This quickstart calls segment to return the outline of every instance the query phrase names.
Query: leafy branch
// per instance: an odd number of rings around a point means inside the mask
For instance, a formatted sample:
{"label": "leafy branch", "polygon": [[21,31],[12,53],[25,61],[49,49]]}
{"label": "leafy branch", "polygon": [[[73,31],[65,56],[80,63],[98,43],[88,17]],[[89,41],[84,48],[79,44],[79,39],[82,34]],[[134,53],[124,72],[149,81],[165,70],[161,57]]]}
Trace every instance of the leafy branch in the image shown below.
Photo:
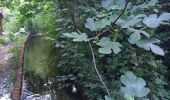
{"label": "leafy branch", "polygon": [[[94,67],[98,77],[99,77],[99,79],[103,85],[109,97],[110,97],[110,93],[109,90],[103,80],[97,68],[95,55],[94,52],[93,48],[90,42],[90,41],[87,36],[86,33],[81,33],[79,30],[79,33],[75,32],[69,33],[63,33],[64,36],[71,38],[73,38],[73,41],[78,42],[88,42],[92,55],[93,61],[92,59]],[[110,50],[114,48],[113,47],[111,48],[110,49]],[[112,45],[112,42],[111,43]]]}
{"label": "leafy branch", "polygon": [[123,14],[126,10],[129,2],[129,0],[126,0],[125,6],[121,13],[119,15],[115,20],[115,21],[111,23],[111,26],[102,32],[98,32],[98,34],[90,39],[90,40],[95,39],[110,29],[110,28],[114,27],[118,28],[115,26],[115,24]]}

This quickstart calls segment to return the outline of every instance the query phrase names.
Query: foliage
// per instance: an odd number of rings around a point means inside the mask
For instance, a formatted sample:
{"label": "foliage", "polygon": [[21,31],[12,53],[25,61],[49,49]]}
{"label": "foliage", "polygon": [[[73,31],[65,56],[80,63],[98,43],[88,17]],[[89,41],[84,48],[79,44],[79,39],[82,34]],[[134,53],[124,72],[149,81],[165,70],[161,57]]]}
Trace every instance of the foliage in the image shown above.
{"label": "foliage", "polygon": [[13,63],[14,69],[12,72],[12,73],[11,77],[12,75],[11,79],[12,77],[12,82],[15,82],[16,77],[16,73],[18,66],[19,62],[19,58],[20,50],[22,47],[23,41],[24,43],[25,35],[20,35],[16,36],[12,34],[9,34],[10,40],[14,42],[14,46],[12,47],[10,51],[13,55],[13,59],[11,61],[12,65]]}
{"label": "foliage", "polygon": [[138,46],[145,49],[146,50],[150,50],[150,48],[152,52],[156,54],[163,55],[164,55],[164,51],[158,46],[152,43],[157,43],[161,42],[157,39],[152,38],[152,39],[147,40],[146,38],[146,40],[142,40],[137,42],[137,46]]}
{"label": "foliage", "polygon": [[5,42],[3,38],[0,38],[0,44],[4,44]]}
{"label": "foliage", "polygon": [[[65,8],[59,6],[61,12],[59,13],[62,19],[56,23],[62,24],[61,27],[64,26],[64,30],[57,30],[62,34],[61,39],[65,39],[65,37],[74,39],[72,43],[70,40],[62,40],[60,45],[64,45],[62,50],[64,54],[62,54],[63,59],[59,63],[59,65],[62,61],[62,65],[60,65],[64,72],[73,73],[78,78],[74,81],[78,81],[86,86],[86,94],[91,100],[96,99],[102,99],[105,95],[97,95],[100,94],[105,94],[104,87],[100,84],[99,80],[95,80],[95,74],[87,70],[89,65],[90,60],[87,60],[89,56],[90,49],[81,49],[83,48],[87,48],[88,42],[92,43],[92,47],[93,47],[96,58],[96,63],[102,77],[104,81],[107,85],[109,89],[113,83],[108,81],[114,77],[115,82],[121,74],[130,71],[134,72],[145,79],[145,82],[143,79],[139,78],[140,83],[144,86],[146,80],[147,85],[150,89],[150,94],[148,98],[157,97],[156,91],[161,91],[165,86],[161,85],[149,80],[160,79],[158,76],[162,76],[166,73],[166,67],[162,65],[161,62],[155,58],[152,54],[146,51],[151,51],[155,54],[163,56],[165,53],[159,44],[160,40],[154,36],[157,36],[153,30],[163,24],[168,24],[168,20],[170,19],[169,13],[165,12],[162,13],[158,10],[160,6],[155,4],[159,2],[156,0],[150,0],[149,2],[137,1],[132,1],[126,2],[126,0],[101,0],[101,2],[96,0],[95,3],[90,3],[87,1],[84,2],[68,1],[70,6],[69,7],[66,3]],[[120,85],[117,84],[114,88],[110,90],[112,95],[112,98],[116,99],[118,95],[123,95],[119,92]],[[142,95],[143,93],[137,94],[140,98],[148,94],[148,89],[144,88],[146,94]],[[157,87],[153,88],[148,84],[155,84]],[[83,73],[83,77],[79,78],[78,74],[82,74]],[[156,72],[158,75],[151,74],[150,72]],[[71,5],[75,3],[78,7]],[[110,99],[110,97],[105,97],[105,99]],[[164,78],[165,85],[167,80]],[[59,5],[63,3],[60,0]],[[93,92],[98,90],[97,94]],[[75,63],[67,63],[69,62],[77,62]],[[89,75],[85,75],[87,71]],[[160,63],[160,64],[156,65],[155,63]],[[66,66],[72,66],[71,68]],[[149,74],[143,74],[147,72]],[[87,85],[84,83],[89,83]],[[77,60],[81,59],[82,61]],[[89,77],[93,77],[92,79]],[[73,43],[78,42],[80,43]],[[70,16],[70,18],[67,17]],[[68,21],[65,20],[68,19]],[[161,86],[161,88],[158,87]]]}
{"label": "foliage", "polygon": [[[164,36],[156,31],[163,25],[168,26],[169,25],[170,13],[159,10],[164,5],[159,5],[158,0],[81,0],[27,0],[27,2],[18,2],[14,1],[10,3],[15,5],[10,8],[16,7],[17,14],[13,18],[17,23],[18,21],[17,28],[8,28],[15,32],[20,28],[18,27],[23,27],[33,34],[36,35],[46,35],[45,39],[54,41],[56,43],[57,53],[55,56],[61,59],[57,59],[56,67],[61,70],[60,76],[57,76],[57,81],[59,81],[61,87],[68,86],[72,84],[80,84],[84,86],[85,90],[84,94],[88,96],[89,100],[125,100],[127,96],[123,97],[125,93],[132,100],[133,100],[135,96],[135,100],[142,100],[147,98],[157,100],[157,99],[166,100],[170,99],[169,94],[168,80],[167,77],[168,69],[162,61],[164,56],[168,59],[167,55],[169,50],[161,44],[167,42],[169,38],[166,36],[168,33]],[[95,63],[104,83],[110,91],[110,96],[106,91],[106,89],[100,81],[93,66],[95,65]],[[132,87],[137,84],[139,88]],[[121,83],[126,86],[122,87]],[[124,92],[120,91],[120,87]],[[126,89],[128,92],[124,93]],[[145,86],[147,83],[147,89]],[[10,23],[5,26],[8,26]]]}
{"label": "foliage", "polygon": [[157,27],[162,23],[164,23],[162,22],[170,19],[170,13],[162,13],[157,19],[157,14],[152,14],[147,17],[144,18],[143,23],[147,25],[148,27],[152,28],[156,28]]}
{"label": "foliage", "polygon": [[79,42],[86,41],[84,42],[88,41],[87,36],[87,34],[85,33],[78,34],[77,32],[74,32],[70,33],[63,33],[64,36],[65,34],[65,36],[70,38],[74,38],[73,41],[78,41]]}
{"label": "foliage", "polygon": [[[132,72],[126,72],[124,76],[123,74],[121,77],[121,81],[123,85],[124,83],[125,87],[121,87],[121,89],[125,95],[126,98],[142,97],[146,96],[149,92],[151,90],[145,87],[146,83],[142,78],[140,78],[136,77]],[[129,100],[131,100],[130,98]]]}
{"label": "foliage", "polygon": [[112,50],[113,50],[114,53],[117,54],[122,50],[119,48],[123,46],[118,42],[113,42],[109,39],[111,38],[105,37],[101,38],[101,40],[96,44],[98,45],[102,47],[103,48],[99,48],[99,52],[105,54],[111,54]]}

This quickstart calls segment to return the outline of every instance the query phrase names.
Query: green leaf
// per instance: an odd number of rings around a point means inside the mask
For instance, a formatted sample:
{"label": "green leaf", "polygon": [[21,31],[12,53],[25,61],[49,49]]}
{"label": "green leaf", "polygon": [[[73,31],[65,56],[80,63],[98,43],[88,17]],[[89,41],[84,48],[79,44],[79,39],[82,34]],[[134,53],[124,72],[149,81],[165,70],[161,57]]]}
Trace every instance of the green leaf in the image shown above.
{"label": "green leaf", "polygon": [[113,0],[102,0],[101,2],[101,6],[106,9],[108,10],[112,10],[119,9],[119,10],[123,8],[120,7],[122,6],[116,5],[115,6]]}
{"label": "green leaf", "polygon": [[110,25],[111,23],[108,19],[104,18],[101,20],[102,25],[103,23],[105,28],[106,25]]}
{"label": "green leaf", "polygon": [[146,96],[149,92],[150,90],[149,89],[144,87],[146,84],[146,83],[142,78],[138,78],[136,82],[137,86],[135,87],[137,87],[136,92],[137,97],[142,97]]}
{"label": "green leaf", "polygon": [[97,84],[89,83],[84,85],[86,86],[85,87],[91,88],[92,89],[98,87],[98,85]]}
{"label": "green leaf", "polygon": [[70,33],[61,33],[65,36],[71,38],[73,38],[73,41],[82,42],[82,41],[87,42],[89,40],[87,34],[86,33],[82,33],[78,34],[77,32],[72,32]]}
{"label": "green leaf", "polygon": [[97,30],[95,22],[93,18],[87,18],[85,25],[85,27],[91,30],[92,31],[96,31]]}
{"label": "green leaf", "polygon": [[124,74],[126,75],[122,75],[120,81],[121,79],[122,84],[125,84],[123,85],[125,86],[121,87],[122,92],[126,95],[124,96],[128,98],[132,97],[136,97],[134,96],[139,97],[143,97],[147,95],[149,92],[151,90],[145,87],[146,83],[142,78],[139,78],[131,72],[129,71]]}
{"label": "green leaf", "polygon": [[126,85],[130,85],[131,83],[135,82],[137,77],[131,72],[129,71],[125,73],[126,74],[121,76],[121,81],[123,85],[124,83],[125,87]]}
{"label": "green leaf", "polygon": [[114,100],[106,95],[105,96],[105,100]]}
{"label": "green leaf", "polygon": [[115,0],[115,3],[118,5],[123,9],[125,5],[126,1],[124,0]]}
{"label": "green leaf", "polygon": [[92,12],[97,13],[96,9],[94,7],[84,6],[81,5],[81,6],[76,7],[83,10],[86,12]]}
{"label": "green leaf", "polygon": [[148,27],[152,28],[156,28],[157,27],[162,23],[164,22],[162,21],[166,21],[170,19],[170,13],[162,13],[158,18],[157,14],[152,14],[147,17],[144,18],[143,23],[147,25]]}
{"label": "green leaf", "polygon": [[124,93],[126,97],[130,97],[134,95],[135,95],[135,93],[131,91],[134,91],[133,88],[129,87],[121,87],[121,91]]}
{"label": "green leaf", "polygon": [[150,38],[150,34],[144,31],[140,30],[137,30],[145,36],[149,38]]}
{"label": "green leaf", "polygon": [[118,10],[123,9],[118,5],[111,5],[111,6],[106,9],[108,10]]}
{"label": "green leaf", "polygon": [[87,18],[85,25],[85,27],[91,30],[92,31],[98,31],[98,30],[103,28],[106,27],[106,26],[111,24],[110,20],[106,18],[102,18],[104,19],[94,21],[94,19],[92,18]]}
{"label": "green leaf", "polygon": [[125,20],[125,23],[120,27],[125,28],[127,28],[131,26],[133,26],[143,20],[141,18],[145,17],[147,15],[143,14],[138,14],[138,15],[131,19],[131,20],[126,22]]}
{"label": "green leaf", "polygon": [[156,54],[164,56],[162,55],[164,55],[164,51],[158,46],[156,45],[149,45],[152,47],[150,47],[152,52]]}
{"label": "green leaf", "polygon": [[153,43],[160,43],[160,40],[153,38],[151,39],[147,39],[141,40],[136,43],[137,46],[143,48],[148,51],[150,50],[154,53],[162,56],[164,55],[164,51],[158,46]]}
{"label": "green leaf", "polygon": [[133,19],[123,25],[122,28],[128,28],[129,26],[133,26],[137,23],[143,20],[141,19]]}
{"label": "green leaf", "polygon": [[131,44],[135,44],[137,42],[141,39],[141,34],[142,34],[147,37],[150,38],[150,37],[149,33],[146,32],[141,30],[137,30],[132,28],[128,28],[129,31],[132,32],[133,32],[130,36],[128,40]]}
{"label": "green leaf", "polygon": [[119,48],[124,47],[118,42],[112,42],[110,38],[106,37],[104,37],[99,40],[101,41],[96,44],[102,47],[100,49],[99,47],[99,52],[105,54],[111,54],[112,52],[112,51],[116,54],[117,54],[122,50]]}
{"label": "green leaf", "polygon": [[[120,23],[120,24],[122,28],[129,28],[131,26],[132,27],[136,25],[138,25],[138,23],[142,21],[142,17],[143,18],[147,15],[143,14],[138,14],[137,16],[129,18],[126,20],[121,20],[124,22]],[[120,21],[120,20],[119,19],[119,21]]]}
{"label": "green leaf", "polygon": [[136,92],[136,96],[139,97],[143,97],[147,95],[150,91],[150,89],[144,87],[144,88],[137,89]]}
{"label": "green leaf", "polygon": [[147,4],[148,8],[149,6],[153,6],[157,4],[158,2],[158,0],[150,0]]}
{"label": "green leaf", "polygon": [[101,5],[102,7],[107,9],[108,8],[113,5],[114,1],[113,3],[113,0],[102,0],[101,3]]}
{"label": "green leaf", "polygon": [[141,39],[141,36],[139,31],[135,31],[135,32],[131,34],[128,40],[131,44],[134,44]]}
{"label": "green leaf", "polygon": [[158,0],[151,0],[149,1],[137,6],[134,6],[134,9],[138,8],[145,9],[143,8],[148,8],[152,6],[155,6],[158,2]]}

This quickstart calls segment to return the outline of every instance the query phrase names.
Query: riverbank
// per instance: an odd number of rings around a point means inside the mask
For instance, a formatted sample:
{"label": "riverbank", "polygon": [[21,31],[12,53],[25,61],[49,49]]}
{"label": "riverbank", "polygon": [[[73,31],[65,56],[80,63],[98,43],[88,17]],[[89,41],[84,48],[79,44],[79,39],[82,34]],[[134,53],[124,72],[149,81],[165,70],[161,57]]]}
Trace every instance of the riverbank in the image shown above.
{"label": "riverbank", "polygon": [[10,100],[10,95],[12,88],[12,86],[11,77],[10,77],[13,67],[11,63],[11,60],[13,55],[9,52],[11,47],[13,46],[11,45],[7,44],[9,45],[0,45],[0,100]]}

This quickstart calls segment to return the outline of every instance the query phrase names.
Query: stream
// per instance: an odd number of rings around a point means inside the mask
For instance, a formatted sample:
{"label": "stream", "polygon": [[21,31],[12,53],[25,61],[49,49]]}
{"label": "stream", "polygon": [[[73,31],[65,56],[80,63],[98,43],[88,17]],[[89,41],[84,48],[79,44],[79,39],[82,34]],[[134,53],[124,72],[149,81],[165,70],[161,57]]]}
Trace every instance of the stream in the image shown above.
{"label": "stream", "polygon": [[55,56],[56,51],[52,42],[45,40],[40,37],[35,37],[30,39],[26,48],[25,54],[24,67],[25,68],[24,71],[25,75],[24,76],[23,88],[22,97],[23,100],[83,100],[78,97],[74,95],[75,94],[71,92],[70,93],[68,89],[60,89],[56,80],[56,77],[58,73],[57,67],[55,67],[55,63],[54,59],[58,59]]}

